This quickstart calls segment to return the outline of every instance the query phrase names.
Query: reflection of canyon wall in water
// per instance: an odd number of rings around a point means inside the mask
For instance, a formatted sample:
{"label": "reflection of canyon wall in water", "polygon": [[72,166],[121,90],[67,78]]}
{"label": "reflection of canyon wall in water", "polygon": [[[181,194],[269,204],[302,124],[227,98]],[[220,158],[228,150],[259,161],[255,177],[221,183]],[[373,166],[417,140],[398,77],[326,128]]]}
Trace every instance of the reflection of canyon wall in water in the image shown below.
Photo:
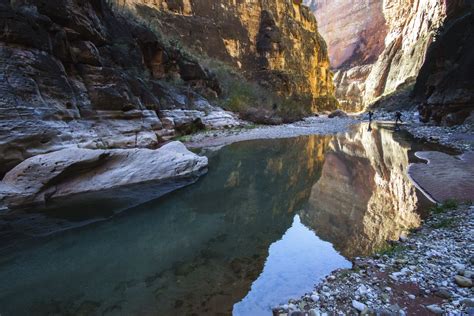
{"label": "reflection of canyon wall in water", "polygon": [[375,129],[367,132],[367,126],[362,125],[357,133],[350,133],[336,137],[330,144],[320,179],[313,187],[309,203],[308,209],[302,212],[302,221],[308,226],[314,228],[318,236],[333,243],[337,250],[341,251],[345,256],[355,256],[369,253],[376,248],[380,247],[387,239],[398,239],[400,233],[420,224],[420,218],[416,211],[420,202],[416,189],[407,175],[409,145],[394,140],[393,135],[390,131],[383,129]]}
{"label": "reflection of canyon wall in water", "polygon": [[[49,241],[31,248],[22,245],[24,252],[10,256],[3,255],[0,264],[0,304],[7,316],[9,312],[40,315],[45,314],[98,314],[107,313],[129,315],[181,315],[230,314],[234,304],[242,299],[248,292],[252,283],[261,272],[271,244],[280,238],[291,225],[295,213],[309,198],[313,184],[317,182],[321,172],[324,156],[330,137],[310,136],[296,139],[244,142],[225,147],[210,159],[210,171],[198,183],[160,199],[128,211],[112,220],[58,236],[51,236]],[[34,288],[36,284],[42,284],[42,290],[25,293],[25,288]]]}
{"label": "reflection of canyon wall in water", "polygon": [[180,263],[174,270],[164,271],[157,284],[176,274],[176,269],[192,269],[191,278],[176,278],[181,282],[160,285],[164,290],[159,304],[170,304],[166,294],[171,290],[188,292],[185,305],[173,308],[174,312],[185,315],[196,313],[230,314],[234,304],[246,296],[252,283],[256,280],[263,269],[270,245],[281,237],[290,226],[294,215],[309,198],[313,184],[317,181],[320,175],[325,153],[330,137],[309,136],[295,139],[284,139],[272,142],[264,141],[247,142],[234,144],[231,150],[225,147],[214,161],[211,157],[211,165],[229,171],[216,173],[211,168],[208,181],[199,182],[197,186],[206,186],[205,190],[196,189],[198,196],[187,200],[192,202],[199,198],[201,203],[210,203],[202,209],[213,210],[224,206],[222,233],[203,249],[207,257],[204,261],[201,256],[195,257],[193,261]]}

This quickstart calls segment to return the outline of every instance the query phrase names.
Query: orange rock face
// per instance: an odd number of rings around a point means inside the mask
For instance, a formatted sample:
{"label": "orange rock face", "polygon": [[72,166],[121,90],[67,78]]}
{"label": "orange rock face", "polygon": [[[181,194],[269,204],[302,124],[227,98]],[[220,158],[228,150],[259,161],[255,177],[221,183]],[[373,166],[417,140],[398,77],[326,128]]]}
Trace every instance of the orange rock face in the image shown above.
{"label": "orange rock face", "polygon": [[316,20],[306,6],[300,6],[301,1],[239,1],[221,0],[181,1],[159,0],[110,0],[114,7],[130,12],[142,18],[144,22],[153,26],[167,37],[176,40],[190,51],[219,60],[234,67],[248,78],[253,80],[285,97],[292,97],[305,103],[309,103],[313,111],[335,109],[333,77],[330,70],[326,43],[319,34]]}
{"label": "orange rock face", "polygon": [[[335,71],[336,96],[345,110],[352,111],[359,111],[382,96],[395,92],[398,87],[414,81],[425,60],[426,52],[434,37],[438,28],[444,23],[447,10],[445,0],[362,0],[348,1],[308,0],[304,3],[309,5],[317,17],[322,35],[328,42],[330,58]],[[456,8],[455,1],[449,2],[451,12]]]}

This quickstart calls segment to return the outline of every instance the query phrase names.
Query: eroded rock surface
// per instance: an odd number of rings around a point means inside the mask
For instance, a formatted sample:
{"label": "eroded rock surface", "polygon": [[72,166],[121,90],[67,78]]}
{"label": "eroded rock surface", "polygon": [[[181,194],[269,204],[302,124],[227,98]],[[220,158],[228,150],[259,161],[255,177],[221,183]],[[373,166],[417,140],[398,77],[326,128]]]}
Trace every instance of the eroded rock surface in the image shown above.
{"label": "eroded rock surface", "polygon": [[363,109],[364,101],[365,83],[374,63],[385,48],[385,38],[388,32],[388,28],[383,11],[383,0],[366,1],[362,0],[350,1],[338,0],[334,1],[322,0],[304,0],[315,14],[319,23],[319,30],[328,43],[331,65],[335,72],[334,80],[336,88],[336,97],[339,101],[341,108],[346,111],[357,112]]}
{"label": "eroded rock surface", "polygon": [[[421,109],[422,118],[426,121],[432,120],[450,125],[459,124],[469,115],[473,108],[472,75],[472,17],[466,15],[473,7],[472,1],[414,0],[331,1],[323,0],[306,0],[320,23],[320,31],[328,42],[330,57],[335,73],[336,96],[344,110],[357,112],[384,96],[402,92],[402,97],[395,100],[402,106],[411,106],[423,102]],[[419,100],[407,98],[418,77],[416,93]]]}
{"label": "eroded rock surface", "polygon": [[[160,109],[189,109],[200,108],[204,102],[210,110],[218,110],[206,101],[202,94],[219,94],[220,88],[214,76],[194,59],[183,55],[177,48],[169,47],[147,27],[113,12],[104,1],[2,1],[0,3],[0,146],[0,176],[28,157],[72,147],[97,149],[112,148],[157,148],[164,133],[160,117]],[[181,80],[181,84],[171,84],[166,78]]]}
{"label": "eroded rock surface", "polygon": [[146,22],[160,21],[154,25],[168,37],[178,39],[194,52],[219,60],[237,69],[250,79],[255,80],[263,86],[285,97],[289,96],[310,106],[313,111],[331,109],[336,107],[333,96],[334,90],[325,40],[319,35],[316,19],[307,8],[295,1],[265,0],[249,1],[213,0],[187,1],[153,0],[110,0],[115,8],[138,15]]}
{"label": "eroded rock surface", "polygon": [[11,208],[47,202],[58,198],[80,194],[115,189],[121,187],[149,182],[159,183],[155,191],[155,198],[160,196],[197,179],[207,168],[207,158],[196,155],[188,151],[181,142],[171,142],[156,150],[144,149],[124,149],[102,150],[81,149],[77,148],[66,149],[47,154],[35,156],[26,160],[7,173],[0,184],[6,196],[2,198],[5,205]]}
{"label": "eroded rock surface", "polygon": [[461,124],[474,112],[474,70],[474,23],[474,11],[467,13],[458,8],[458,12],[454,11],[435,41],[427,52],[426,61],[420,71],[414,91],[417,98],[421,103],[420,109],[421,119],[425,122],[432,121],[450,126]]}

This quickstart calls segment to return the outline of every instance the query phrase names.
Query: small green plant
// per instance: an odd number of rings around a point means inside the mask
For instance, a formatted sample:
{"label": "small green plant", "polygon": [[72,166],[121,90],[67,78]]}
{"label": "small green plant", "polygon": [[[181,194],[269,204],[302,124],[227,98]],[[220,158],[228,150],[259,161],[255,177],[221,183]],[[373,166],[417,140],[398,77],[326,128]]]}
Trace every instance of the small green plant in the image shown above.
{"label": "small green plant", "polygon": [[188,142],[192,140],[192,135],[181,135],[183,136],[178,136],[173,139],[173,140],[178,141],[184,142]]}
{"label": "small green plant", "polygon": [[433,228],[437,229],[453,227],[455,222],[455,219],[450,218],[448,219],[444,219],[432,225],[433,227]]}
{"label": "small green plant", "polygon": [[380,256],[381,255],[393,256],[405,250],[407,247],[403,245],[399,244],[393,244],[395,245],[388,244],[386,244],[380,248],[377,252]]}
{"label": "small green plant", "polygon": [[449,199],[440,204],[439,204],[435,206],[430,209],[430,212],[434,214],[440,214],[450,210],[454,210],[454,209],[458,208],[459,204],[456,200],[450,199]]}
{"label": "small green plant", "polygon": [[254,129],[259,127],[259,125],[257,124],[250,124],[243,126],[243,129],[249,130]]}
{"label": "small green plant", "polygon": [[351,275],[354,271],[349,269],[342,269],[341,271],[340,269],[339,276],[341,278],[345,278]]}

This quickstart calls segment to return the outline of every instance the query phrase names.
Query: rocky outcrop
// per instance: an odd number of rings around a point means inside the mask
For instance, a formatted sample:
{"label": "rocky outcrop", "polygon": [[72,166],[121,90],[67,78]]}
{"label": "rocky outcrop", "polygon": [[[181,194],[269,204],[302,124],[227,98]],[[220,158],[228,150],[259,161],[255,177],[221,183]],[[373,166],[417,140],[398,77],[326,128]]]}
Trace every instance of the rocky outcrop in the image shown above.
{"label": "rocky outcrop", "polygon": [[328,43],[331,65],[335,72],[334,79],[336,90],[336,97],[339,101],[340,107],[346,111],[355,112],[361,111],[364,106],[365,83],[374,63],[385,48],[385,39],[388,29],[383,11],[383,0],[377,0],[365,1],[361,0],[351,1],[306,0],[305,3],[309,5],[316,16],[319,23],[319,30]]}
{"label": "rocky outcrop", "polygon": [[370,103],[379,97],[396,91],[397,87],[403,84],[408,80],[416,78],[421,67],[425,60],[426,52],[430,44],[433,40],[438,29],[443,23],[446,16],[446,6],[445,1],[440,0],[432,1],[393,1],[385,0],[383,9],[389,31],[385,41],[385,48],[375,64],[367,80],[365,98],[365,103]]}
{"label": "rocky outcrop", "polygon": [[444,24],[446,17],[454,12],[464,3],[470,1],[418,0],[374,0],[370,1],[360,0],[348,2],[344,1],[308,0],[307,3],[311,4],[320,24],[321,31],[328,41],[331,60],[335,69],[336,96],[340,101],[341,105],[347,110],[359,111],[379,98],[395,92],[400,88],[406,89],[407,85],[412,85],[425,61],[433,63],[431,55],[427,56],[427,50],[433,42],[440,27]]}
{"label": "rocky outcrop", "polygon": [[137,15],[154,26],[173,42],[178,41],[195,54],[213,58],[232,66],[248,78],[256,81],[268,90],[277,92],[282,97],[290,97],[295,100],[302,102],[313,111],[334,109],[336,105],[333,96],[334,90],[325,41],[319,34],[316,20],[307,7],[302,6],[295,1],[267,0],[248,1],[214,0],[188,1],[152,0],[108,0],[117,9]]}
{"label": "rocky outcrop", "polygon": [[452,3],[446,23],[428,50],[426,60],[418,76],[414,91],[417,102],[422,103],[419,108],[421,120],[425,122],[431,121],[451,126],[463,123],[474,110],[474,64],[474,1],[470,9],[462,6],[455,7]]}
{"label": "rocky outcrop", "polygon": [[126,149],[104,150],[78,149],[66,149],[47,154],[35,156],[26,160],[7,173],[0,185],[5,196],[0,197],[4,204],[10,208],[21,207],[49,202],[64,197],[68,197],[79,194],[110,190],[122,187],[146,183],[153,183],[155,192],[154,199],[195,180],[206,171],[207,163],[207,158],[198,156],[188,151],[182,143],[171,142],[156,150],[144,149]]}
{"label": "rocky outcrop", "polygon": [[162,128],[160,109],[205,109],[206,113],[220,110],[208,102],[204,96],[220,94],[220,87],[214,76],[194,59],[185,55],[177,49],[166,45],[157,35],[144,25],[114,13],[104,1],[11,1],[1,0],[0,5],[0,142],[0,175],[29,157],[71,147],[96,149],[113,148],[156,148],[167,132]]}
{"label": "rocky outcrop", "polygon": [[285,100],[291,99],[287,106],[299,105],[309,111],[334,108],[333,86],[325,42],[318,33],[316,20],[305,7],[286,1],[264,1],[237,3],[230,1],[175,1],[63,0],[54,2],[43,0],[0,0],[0,177],[20,162],[33,156],[67,148],[111,149],[116,148],[155,148],[176,134],[182,134],[201,128],[220,128],[241,124],[236,115],[221,109],[218,105],[224,104],[222,83],[209,68],[220,71],[222,65],[245,75],[240,81],[255,81],[265,88],[262,100],[273,94],[282,102],[270,102],[270,107],[281,109]]}

